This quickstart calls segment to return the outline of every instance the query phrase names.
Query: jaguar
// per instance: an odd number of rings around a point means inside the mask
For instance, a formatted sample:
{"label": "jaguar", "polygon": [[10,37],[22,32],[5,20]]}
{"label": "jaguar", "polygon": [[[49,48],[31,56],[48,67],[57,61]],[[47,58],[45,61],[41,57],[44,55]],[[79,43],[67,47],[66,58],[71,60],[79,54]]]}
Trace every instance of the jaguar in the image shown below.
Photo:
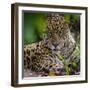
{"label": "jaguar", "polygon": [[33,44],[24,45],[24,68],[25,72],[28,71],[33,72],[31,73],[35,73],[31,75],[34,76],[46,76],[53,75],[58,76],[58,75],[60,76],[65,74],[64,64],[62,58],[61,58],[62,56],[65,61],[69,60],[70,57],[75,49],[76,46],[75,41],[72,35],[71,34],[70,29],[68,23],[63,16],[58,13],[50,13],[52,14],[48,14],[47,17],[46,22],[47,26],[46,31],[47,29],[47,37],[44,39],[38,42],[32,43]]}

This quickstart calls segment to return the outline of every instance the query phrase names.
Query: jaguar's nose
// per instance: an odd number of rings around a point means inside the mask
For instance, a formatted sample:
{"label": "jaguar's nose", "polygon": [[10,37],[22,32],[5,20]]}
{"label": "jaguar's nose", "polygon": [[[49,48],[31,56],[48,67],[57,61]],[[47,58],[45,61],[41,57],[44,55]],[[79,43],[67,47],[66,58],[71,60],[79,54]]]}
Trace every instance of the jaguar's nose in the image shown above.
{"label": "jaguar's nose", "polygon": [[60,67],[59,69],[58,67],[57,71],[61,71]]}
{"label": "jaguar's nose", "polygon": [[59,45],[57,43],[53,43],[53,45],[55,48]]}

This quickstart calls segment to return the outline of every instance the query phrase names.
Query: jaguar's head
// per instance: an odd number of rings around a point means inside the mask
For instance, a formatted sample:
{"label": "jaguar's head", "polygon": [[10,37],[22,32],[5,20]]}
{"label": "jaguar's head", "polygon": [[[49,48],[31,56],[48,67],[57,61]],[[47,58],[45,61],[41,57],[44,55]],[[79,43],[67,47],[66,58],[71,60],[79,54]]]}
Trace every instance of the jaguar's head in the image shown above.
{"label": "jaguar's head", "polygon": [[58,13],[51,13],[53,14],[49,14],[47,17],[47,23],[48,35],[50,42],[49,44],[48,42],[48,47],[53,50],[62,50],[61,53],[63,52],[63,54],[70,52],[72,52],[74,47],[75,47],[75,42],[74,38],[73,38],[71,33],[70,30],[68,23],[65,19],[64,16],[63,16]]}
{"label": "jaguar's head", "polygon": [[68,29],[67,31],[68,27],[68,24],[64,18],[64,17],[57,13],[51,13],[53,14],[49,14],[47,17],[47,22],[48,34],[53,35],[51,36],[58,35],[60,37],[62,37],[66,32],[67,34]]}
{"label": "jaguar's head", "polygon": [[51,41],[52,41],[54,45],[58,45],[59,41],[66,36],[69,30],[68,27],[69,29],[68,24],[65,20],[64,17],[57,13],[51,13],[53,14],[49,14],[47,17],[47,25],[48,33],[48,37],[51,37]]}

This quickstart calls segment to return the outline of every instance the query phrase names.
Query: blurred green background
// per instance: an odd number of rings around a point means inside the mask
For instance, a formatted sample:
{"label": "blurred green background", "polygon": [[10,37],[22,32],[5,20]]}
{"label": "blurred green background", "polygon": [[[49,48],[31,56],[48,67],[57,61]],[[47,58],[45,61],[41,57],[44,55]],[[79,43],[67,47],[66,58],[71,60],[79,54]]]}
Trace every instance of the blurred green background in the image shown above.
{"label": "blurred green background", "polygon": [[43,37],[46,32],[46,21],[45,23],[46,19],[46,14],[40,13],[24,13],[24,44],[29,44],[34,42],[39,41],[42,39],[43,39]]}

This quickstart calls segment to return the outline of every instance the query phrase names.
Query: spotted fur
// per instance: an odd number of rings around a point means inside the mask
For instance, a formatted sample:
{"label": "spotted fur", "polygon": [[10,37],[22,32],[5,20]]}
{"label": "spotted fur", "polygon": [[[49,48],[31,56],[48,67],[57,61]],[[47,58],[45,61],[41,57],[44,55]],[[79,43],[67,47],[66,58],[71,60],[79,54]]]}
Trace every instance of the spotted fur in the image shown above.
{"label": "spotted fur", "polygon": [[62,56],[66,61],[73,52],[75,48],[75,42],[71,34],[69,29],[68,24],[65,20],[64,17],[56,13],[57,14],[53,13],[47,16],[47,30],[48,34],[46,39],[45,37],[45,39],[35,43],[26,45],[24,47],[24,69],[26,70],[28,69],[35,72],[43,72],[47,74],[47,76],[50,72],[54,72],[55,75],[62,75],[62,74],[61,70],[62,71],[64,67],[64,65],[62,61],[59,57],[60,56]]}

